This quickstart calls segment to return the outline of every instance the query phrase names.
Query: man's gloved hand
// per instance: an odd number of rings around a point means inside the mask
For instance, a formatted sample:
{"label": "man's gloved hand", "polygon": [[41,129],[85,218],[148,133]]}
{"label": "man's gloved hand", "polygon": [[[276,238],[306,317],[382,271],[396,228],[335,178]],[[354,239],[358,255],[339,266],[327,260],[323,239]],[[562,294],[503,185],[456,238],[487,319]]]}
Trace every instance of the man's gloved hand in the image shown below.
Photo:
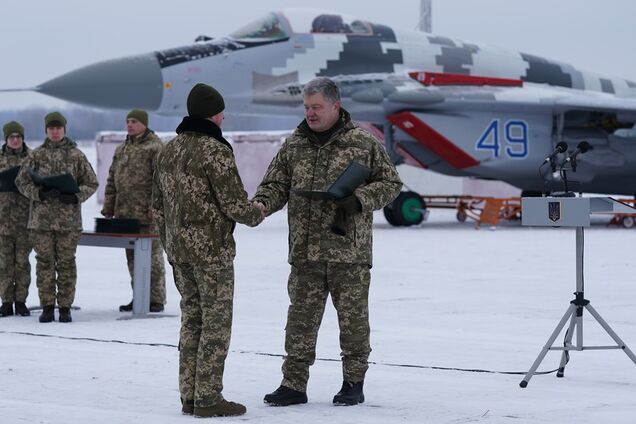
{"label": "man's gloved hand", "polygon": [[353,216],[361,212],[362,206],[356,195],[351,195],[335,201],[336,209],[335,219],[331,228],[334,233],[343,236],[347,235],[346,228],[346,216]]}
{"label": "man's gloved hand", "polygon": [[347,215],[354,215],[362,211],[362,206],[358,198],[354,195],[351,195],[344,198],[336,200],[335,203],[337,207],[342,209]]}
{"label": "man's gloved hand", "polygon": [[48,201],[59,197],[60,196],[60,192],[56,189],[45,188],[41,188],[38,193],[39,197],[41,201]]}
{"label": "man's gloved hand", "polygon": [[60,193],[58,197],[61,203],[68,205],[70,205],[77,204],[79,200],[77,196],[74,194],[72,194]]}

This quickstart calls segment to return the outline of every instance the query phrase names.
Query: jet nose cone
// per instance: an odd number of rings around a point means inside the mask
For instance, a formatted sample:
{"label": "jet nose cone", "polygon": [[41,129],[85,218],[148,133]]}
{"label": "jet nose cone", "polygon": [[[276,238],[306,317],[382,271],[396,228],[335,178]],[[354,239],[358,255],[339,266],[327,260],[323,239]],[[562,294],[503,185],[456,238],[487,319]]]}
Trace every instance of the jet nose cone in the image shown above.
{"label": "jet nose cone", "polygon": [[92,106],[123,109],[136,108],[143,108],[149,110],[157,110],[161,102],[163,86],[163,80],[160,66],[154,54],[149,54],[133,56],[96,63],[67,73],[44,83],[37,87],[36,91],[65,100]]}

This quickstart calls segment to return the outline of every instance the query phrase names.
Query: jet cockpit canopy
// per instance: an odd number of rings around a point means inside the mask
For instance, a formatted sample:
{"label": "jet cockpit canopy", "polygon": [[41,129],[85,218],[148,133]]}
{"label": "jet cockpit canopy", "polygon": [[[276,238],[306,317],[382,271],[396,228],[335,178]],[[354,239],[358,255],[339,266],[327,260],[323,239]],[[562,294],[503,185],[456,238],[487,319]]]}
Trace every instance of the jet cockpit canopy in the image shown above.
{"label": "jet cockpit canopy", "polygon": [[342,34],[371,35],[373,31],[369,23],[350,16],[332,12],[308,9],[286,9],[280,14],[285,17],[294,33],[331,34]]}
{"label": "jet cockpit canopy", "polygon": [[271,41],[287,39],[291,33],[302,34],[334,34],[373,35],[373,28],[369,23],[349,16],[336,13],[307,9],[287,9],[282,12],[276,13],[270,13],[231,33],[230,37],[237,40],[262,41]]}
{"label": "jet cockpit canopy", "polygon": [[284,26],[276,13],[270,13],[265,16],[256,20],[234,32],[230,34],[230,37],[238,40],[247,39],[251,41],[270,41],[290,38]]}

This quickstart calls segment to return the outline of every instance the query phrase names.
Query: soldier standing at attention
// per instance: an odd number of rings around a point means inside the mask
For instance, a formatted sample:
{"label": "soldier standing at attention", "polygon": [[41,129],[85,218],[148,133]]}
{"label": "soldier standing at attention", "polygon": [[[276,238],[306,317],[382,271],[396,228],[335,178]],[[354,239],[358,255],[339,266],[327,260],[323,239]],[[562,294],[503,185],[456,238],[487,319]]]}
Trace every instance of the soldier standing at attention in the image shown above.
{"label": "soldier standing at attention", "polygon": [[[6,189],[8,191],[0,191],[0,295],[2,302],[0,309],[0,316],[9,316],[14,314],[13,305],[15,301],[15,314],[21,316],[29,316],[30,312],[25,303],[27,298],[31,278],[29,256],[32,248],[27,233],[27,224],[29,208],[29,200],[18,192]],[[24,128],[17,122],[13,121],[4,125],[3,129],[5,142],[0,153],[0,171],[6,171],[12,168],[21,166],[26,159],[29,150],[24,142]]]}
{"label": "soldier standing at attention", "polygon": [[[303,87],[305,119],[285,142],[270,165],[254,199],[263,210],[270,214],[288,204],[290,274],[288,284],[290,301],[286,327],[285,347],[287,355],[282,366],[283,379],[280,388],[265,396],[264,401],[270,405],[283,406],[307,402],[306,390],[310,367],[315,361],[316,340],[328,295],[332,298],[338,317],[343,365],[343,385],[333,399],[334,404],[354,405],[364,401],[363,386],[370,351],[369,332],[368,301],[372,255],[372,225],[373,211],[382,208],[397,196],[401,188],[401,181],[385,150],[375,138],[352,122],[348,112],[341,107],[339,90],[336,84],[328,78],[316,78]],[[350,195],[340,200],[314,200],[298,195],[295,191],[326,191],[352,161],[370,168],[370,177]],[[346,235],[338,235],[331,230],[337,207],[344,212]]]}
{"label": "soldier standing at attention", "polygon": [[[31,151],[16,179],[16,184],[20,192],[31,200],[28,227],[36,256],[36,282],[43,311],[39,318],[42,323],[54,321],[54,311],[56,300],[59,308],[59,322],[72,322],[70,309],[74,301],[77,276],[75,254],[82,230],[81,211],[81,203],[85,201],[96,191],[98,184],[94,170],[84,154],[77,148],[76,143],[66,136],[66,119],[60,112],[53,112],[46,115],[45,120],[46,139],[42,145]],[[50,189],[37,185],[29,173],[29,169],[44,177],[66,174],[70,174],[79,186],[79,192],[75,194],[61,192],[56,189]]]}
{"label": "soldier standing at attention", "polygon": [[[148,115],[144,110],[134,109],[128,113],[126,121],[127,137],[124,143],[118,146],[114,154],[105,189],[105,197],[102,215],[107,218],[118,218],[137,219],[141,225],[140,232],[145,233],[157,233],[151,214],[152,181],[156,158],[163,145],[162,141],[148,127]],[[163,312],[165,303],[165,275],[163,251],[159,240],[153,240],[151,255],[152,260],[151,273],[150,312]],[[134,272],[134,249],[126,249],[127,263],[132,285]],[[132,301],[119,307],[119,311],[132,311],[133,306]]]}
{"label": "soldier standing at attention", "polygon": [[231,145],[223,138],[220,126],[224,118],[224,99],[213,87],[199,83],[190,92],[187,99],[188,114],[176,130],[178,135],[164,146],[158,157],[154,176],[153,209],[163,245],[174,271],[174,279],[181,298],[181,320],[179,370],[179,386],[183,413],[201,417],[242,415],[247,411],[243,405],[225,400],[222,395],[222,377],[230,340],[233,304],[235,242],[232,234],[236,221],[254,227],[264,218],[259,208],[249,202],[236,166]]}

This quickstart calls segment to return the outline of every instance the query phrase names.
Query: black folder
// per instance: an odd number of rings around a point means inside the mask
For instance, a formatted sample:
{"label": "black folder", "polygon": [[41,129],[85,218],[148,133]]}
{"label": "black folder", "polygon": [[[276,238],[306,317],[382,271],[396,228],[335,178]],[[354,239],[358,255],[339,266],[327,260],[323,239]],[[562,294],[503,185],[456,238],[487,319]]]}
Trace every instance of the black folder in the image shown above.
{"label": "black folder", "polygon": [[369,178],[371,172],[369,168],[356,162],[352,161],[342,173],[337,178],[327,191],[294,191],[295,194],[315,200],[332,200],[341,199],[353,194],[356,188],[363,184],[365,180]]}
{"label": "black folder", "polygon": [[74,194],[80,191],[76,181],[69,173],[44,177],[43,177],[31,169],[27,169],[28,172],[35,184],[48,189],[55,189],[64,194]]}
{"label": "black folder", "polygon": [[19,192],[15,183],[15,180],[19,171],[21,167],[19,166],[15,166],[4,171],[0,172],[0,192]]}
{"label": "black folder", "polygon": [[95,218],[95,233],[109,233],[132,234],[139,234],[142,227],[147,227],[147,225],[143,225],[136,219],[114,218]]}

